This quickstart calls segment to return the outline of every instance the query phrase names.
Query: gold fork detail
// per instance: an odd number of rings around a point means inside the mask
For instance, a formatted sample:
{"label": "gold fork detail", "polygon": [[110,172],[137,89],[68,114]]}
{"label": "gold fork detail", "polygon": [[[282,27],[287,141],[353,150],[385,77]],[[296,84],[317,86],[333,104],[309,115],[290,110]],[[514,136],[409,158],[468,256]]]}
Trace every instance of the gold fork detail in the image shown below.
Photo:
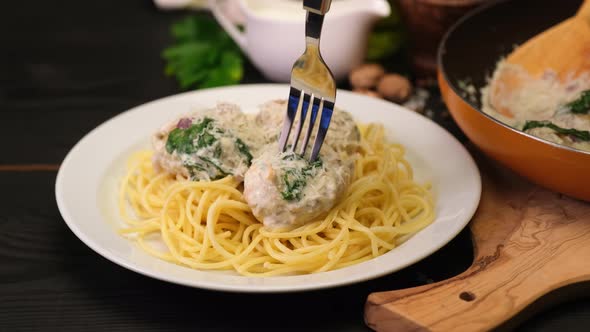
{"label": "gold fork detail", "polygon": [[[319,114],[319,119],[316,138],[311,151],[310,160],[314,161],[318,156],[329,126],[334,108],[336,93],[336,85],[333,75],[321,57],[319,45],[324,16],[329,9],[332,0],[303,0],[303,8],[307,11],[305,31],[306,39],[306,50],[296,61],[291,72],[291,84],[286,114],[279,140],[279,151],[283,152],[288,148],[295,152],[306,120],[309,116],[309,121],[299,153],[303,156],[316,125],[316,120]],[[299,119],[291,145],[287,146],[292,127],[299,112]]]}

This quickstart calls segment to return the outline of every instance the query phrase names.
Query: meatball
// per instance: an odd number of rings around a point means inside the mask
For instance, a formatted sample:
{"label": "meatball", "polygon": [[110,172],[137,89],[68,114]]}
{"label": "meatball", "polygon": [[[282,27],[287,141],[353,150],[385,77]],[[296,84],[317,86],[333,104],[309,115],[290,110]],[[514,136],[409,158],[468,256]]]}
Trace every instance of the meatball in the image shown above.
{"label": "meatball", "polygon": [[165,171],[183,178],[189,178],[195,180],[212,180],[232,175],[240,182],[261,145],[260,138],[253,134],[252,125],[247,116],[241,112],[238,106],[226,103],[220,103],[216,108],[205,110],[181,117],[163,126],[153,137],[153,145],[155,152],[153,159],[154,168],[158,171]]}
{"label": "meatball", "polygon": [[[330,126],[325,139],[324,144],[338,151],[345,151],[350,154],[354,153],[356,146],[360,140],[360,133],[351,114],[336,107],[332,115]],[[277,142],[280,134],[287,106],[287,100],[275,100],[266,103],[261,106],[260,112],[256,115],[255,120],[256,126],[262,129],[264,139],[267,144]],[[302,131],[302,137],[306,130],[308,123],[306,122]],[[296,118],[293,128],[295,128],[300,118]],[[312,142],[315,138],[315,131],[309,141]],[[290,134],[290,142],[292,142],[294,135]]]}
{"label": "meatball", "polygon": [[244,183],[244,197],[251,208],[254,215],[258,220],[262,221],[265,227],[271,230],[278,230],[291,228],[302,225],[326,214],[344,195],[352,177],[354,163],[351,158],[346,158],[328,146],[322,148],[321,156],[317,161],[311,162],[291,152],[277,153],[277,145],[271,145],[259,158],[255,159],[251,167],[246,173]]}

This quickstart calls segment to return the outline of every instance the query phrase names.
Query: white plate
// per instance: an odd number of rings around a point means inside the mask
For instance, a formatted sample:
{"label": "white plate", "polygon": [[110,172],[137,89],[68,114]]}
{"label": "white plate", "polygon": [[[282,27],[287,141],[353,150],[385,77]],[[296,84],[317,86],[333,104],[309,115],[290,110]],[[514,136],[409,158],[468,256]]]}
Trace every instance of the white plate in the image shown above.
{"label": "white plate", "polygon": [[436,220],[397,248],[375,259],[342,269],[310,275],[259,278],[245,277],[225,272],[199,271],[166,262],[151,256],[140,249],[132,242],[118,235],[115,230],[123,222],[118,218],[117,201],[117,185],[124,172],[125,159],[135,150],[149,146],[149,138],[156,129],[176,116],[196,108],[213,107],[218,100],[238,103],[245,112],[255,112],[258,105],[268,100],[287,97],[289,89],[287,85],[244,85],[231,87],[203,90],[172,96],[142,105],[116,116],[90,132],[71,150],[61,165],[56,182],[56,197],[59,209],[66,223],[78,238],[95,251],[106,258],[129,269],[158,279],[194,287],[228,291],[251,292],[274,292],[297,291],[330,287],[368,280],[399,270],[433,253],[455,237],[466,225],[477,208],[481,190],[480,176],[474,161],[464,147],[444,129],[422,116],[392,103],[343,91],[338,91],[337,106],[351,112],[358,122],[379,122],[385,125],[390,139],[404,145],[419,181],[432,181],[436,200]]}

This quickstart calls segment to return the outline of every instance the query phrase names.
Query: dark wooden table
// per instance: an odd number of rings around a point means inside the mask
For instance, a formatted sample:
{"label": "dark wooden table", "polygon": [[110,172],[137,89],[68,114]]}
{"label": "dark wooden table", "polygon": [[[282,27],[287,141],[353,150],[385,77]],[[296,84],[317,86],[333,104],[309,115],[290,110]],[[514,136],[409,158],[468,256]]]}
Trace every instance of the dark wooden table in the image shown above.
{"label": "dark wooden table", "polygon": [[[168,30],[170,23],[187,13],[164,13],[156,10],[150,0],[54,1],[4,1],[0,16],[0,331],[37,330],[65,331],[100,330],[150,331],[155,330],[224,330],[269,329],[322,331],[327,330],[358,331],[368,330],[363,324],[363,305],[369,292],[409,287],[448,278],[464,270],[472,259],[469,232],[465,231],[434,255],[404,270],[373,281],[328,290],[294,294],[258,295],[224,293],[188,288],[151,279],[119,267],[90,250],[69,231],[57,209],[54,193],[56,171],[68,151],[86,132],[112,116],[142,103],[179,92],[176,82],[164,76],[160,52],[170,42]],[[590,298],[558,305],[535,316],[520,326],[522,331],[590,331]],[[249,65],[244,82],[251,83],[266,81]],[[446,124],[453,129],[449,119]]]}

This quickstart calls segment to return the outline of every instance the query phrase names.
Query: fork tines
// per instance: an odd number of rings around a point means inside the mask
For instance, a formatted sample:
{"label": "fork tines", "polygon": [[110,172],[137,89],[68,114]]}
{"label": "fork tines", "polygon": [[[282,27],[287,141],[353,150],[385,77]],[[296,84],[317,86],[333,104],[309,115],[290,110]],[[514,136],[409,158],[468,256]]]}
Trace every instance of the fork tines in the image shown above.
{"label": "fork tines", "polygon": [[[310,139],[316,126],[316,120],[319,113],[321,114],[316,136],[310,157],[310,161],[314,161],[318,155],[326,135],[331,119],[334,107],[334,103],[325,99],[295,88],[291,86],[288,102],[287,110],[279,140],[279,151],[284,152],[288,147],[295,153],[304,126],[309,113],[309,123],[300,148],[299,155],[304,156]],[[299,113],[299,119],[294,137],[289,147],[288,144],[291,129],[296,119],[297,113]]]}

